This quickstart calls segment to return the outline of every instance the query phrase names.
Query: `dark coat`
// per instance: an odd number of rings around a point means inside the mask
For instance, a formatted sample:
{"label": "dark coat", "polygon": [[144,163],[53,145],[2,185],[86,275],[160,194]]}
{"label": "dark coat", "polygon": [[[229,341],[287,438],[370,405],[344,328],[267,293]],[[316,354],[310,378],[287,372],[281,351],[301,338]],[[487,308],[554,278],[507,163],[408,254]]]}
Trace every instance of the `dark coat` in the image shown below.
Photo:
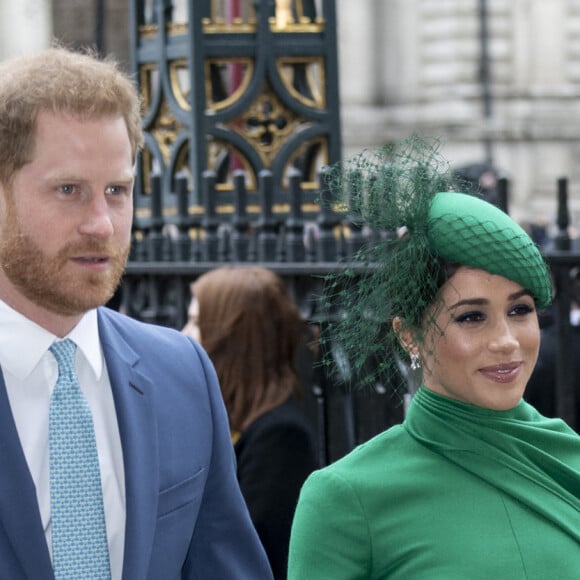
{"label": "dark coat", "polygon": [[276,580],[286,580],[287,559],[291,525],[301,486],[309,474],[318,467],[314,433],[302,410],[294,399],[289,401],[257,418],[241,435],[235,446],[238,480],[252,519],[269,559]]}

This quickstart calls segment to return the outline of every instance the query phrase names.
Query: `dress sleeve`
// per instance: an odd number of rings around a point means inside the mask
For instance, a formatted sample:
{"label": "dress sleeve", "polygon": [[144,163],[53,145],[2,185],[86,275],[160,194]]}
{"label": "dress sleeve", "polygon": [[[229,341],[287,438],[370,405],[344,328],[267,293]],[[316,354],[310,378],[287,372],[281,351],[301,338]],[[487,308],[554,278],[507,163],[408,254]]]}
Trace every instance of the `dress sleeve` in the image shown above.
{"label": "dress sleeve", "polygon": [[368,579],[372,566],[372,552],[366,514],[353,487],[339,475],[325,470],[320,470],[311,475],[302,488],[292,527],[290,544],[288,580],[351,580]]}

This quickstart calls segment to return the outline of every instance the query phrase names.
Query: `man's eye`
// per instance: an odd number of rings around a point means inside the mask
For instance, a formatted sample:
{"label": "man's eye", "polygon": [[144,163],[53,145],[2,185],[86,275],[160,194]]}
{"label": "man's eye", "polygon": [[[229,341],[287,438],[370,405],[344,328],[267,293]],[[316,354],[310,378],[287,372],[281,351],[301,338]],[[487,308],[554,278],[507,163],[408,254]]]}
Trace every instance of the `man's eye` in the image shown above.
{"label": "man's eye", "polygon": [[60,191],[65,194],[69,194],[67,195],[73,194],[76,190],[76,186],[72,184],[64,184],[59,187],[59,191]]}
{"label": "man's eye", "polygon": [[127,190],[126,186],[122,186],[112,185],[113,186],[108,186],[106,189],[106,194],[109,195],[115,196],[124,194]]}

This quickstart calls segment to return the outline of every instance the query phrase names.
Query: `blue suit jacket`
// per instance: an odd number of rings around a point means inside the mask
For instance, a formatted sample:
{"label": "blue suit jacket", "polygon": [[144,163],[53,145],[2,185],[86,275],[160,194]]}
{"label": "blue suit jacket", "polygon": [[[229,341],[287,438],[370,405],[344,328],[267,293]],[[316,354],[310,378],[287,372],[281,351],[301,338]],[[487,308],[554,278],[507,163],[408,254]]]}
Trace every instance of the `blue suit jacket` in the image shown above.
{"label": "blue suit jacket", "polygon": [[[143,324],[102,307],[99,311],[99,330],[114,397],[123,451],[126,486],[126,531],[124,555],[123,580],[171,580],[175,579],[218,580],[259,580],[272,578],[267,560],[250,520],[237,483],[228,423],[215,373],[205,353],[190,339],[173,330]],[[39,513],[34,484],[30,475],[11,412],[3,377],[0,373],[0,562],[0,580],[43,580],[53,578],[52,568]]]}

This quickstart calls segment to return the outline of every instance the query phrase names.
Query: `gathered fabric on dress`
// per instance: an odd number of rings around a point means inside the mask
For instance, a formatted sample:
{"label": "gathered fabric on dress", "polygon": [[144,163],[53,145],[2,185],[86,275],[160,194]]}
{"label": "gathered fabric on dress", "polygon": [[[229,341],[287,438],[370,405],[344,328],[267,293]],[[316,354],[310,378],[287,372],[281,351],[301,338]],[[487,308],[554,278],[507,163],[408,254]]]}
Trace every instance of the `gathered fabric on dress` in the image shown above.
{"label": "gathered fabric on dress", "polygon": [[580,542],[580,438],[564,421],[544,417],[523,399],[514,409],[503,411],[492,411],[436,395],[422,387],[417,393],[405,423],[407,430],[420,443],[513,497],[552,522]]}

